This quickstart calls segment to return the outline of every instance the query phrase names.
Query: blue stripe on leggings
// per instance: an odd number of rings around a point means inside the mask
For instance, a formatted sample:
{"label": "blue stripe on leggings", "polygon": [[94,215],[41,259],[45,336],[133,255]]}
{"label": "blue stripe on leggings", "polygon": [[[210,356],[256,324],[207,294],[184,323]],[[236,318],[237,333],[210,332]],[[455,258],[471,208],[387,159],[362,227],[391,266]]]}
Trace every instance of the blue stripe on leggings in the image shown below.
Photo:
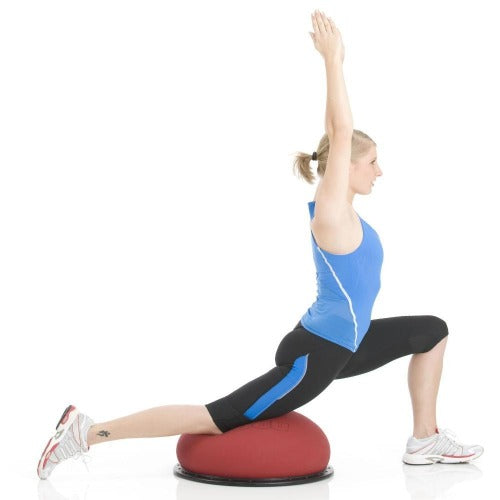
{"label": "blue stripe on leggings", "polygon": [[248,408],[244,414],[247,418],[254,419],[258,416],[275,402],[284,396],[298,385],[305,375],[309,353],[296,359],[291,369],[284,378],[259,398],[252,406]]}

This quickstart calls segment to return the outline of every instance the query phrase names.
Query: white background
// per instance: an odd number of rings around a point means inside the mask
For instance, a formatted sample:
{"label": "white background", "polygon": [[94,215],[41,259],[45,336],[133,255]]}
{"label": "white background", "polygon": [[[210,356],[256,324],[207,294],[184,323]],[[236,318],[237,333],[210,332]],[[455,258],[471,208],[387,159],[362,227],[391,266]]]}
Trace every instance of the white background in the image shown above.
{"label": "white background", "polygon": [[[490,392],[498,378],[498,209],[496,203],[499,182],[497,49],[500,42],[494,1],[282,1],[266,2],[52,1],[3,0],[0,7],[0,300],[2,412],[2,497],[9,498],[178,498],[265,497],[358,498],[367,494],[396,498],[493,498],[499,441],[495,431],[499,416]],[[385,255],[380,292],[371,317],[432,314],[447,320],[449,336],[438,402],[438,426],[452,428],[463,442],[483,444],[485,454],[471,465],[411,467],[400,462],[413,422],[407,383],[408,356],[361,376],[336,381],[316,399],[296,410],[319,424],[330,440],[335,477],[317,484],[283,488],[224,488],[174,478],[176,437],[114,441],[93,447],[89,474],[80,461],[64,462],[43,486],[36,476],[37,461],[65,406],[73,404],[99,422],[163,404],[204,404],[223,396],[271,369],[280,339],[292,329],[317,296],[307,206],[316,190],[291,172],[295,151],[314,152],[324,131],[326,84],[324,64],[309,35],[313,8],[323,9],[339,26],[345,45],[344,73],[355,126],[375,139],[382,174],[369,196],[356,195],[353,208],[380,233]]]}

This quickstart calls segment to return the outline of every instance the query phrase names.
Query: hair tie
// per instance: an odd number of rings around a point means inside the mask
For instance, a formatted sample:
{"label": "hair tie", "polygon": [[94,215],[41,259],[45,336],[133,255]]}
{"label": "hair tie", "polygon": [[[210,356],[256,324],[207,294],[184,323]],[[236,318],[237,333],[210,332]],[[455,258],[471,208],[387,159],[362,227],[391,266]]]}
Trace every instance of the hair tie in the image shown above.
{"label": "hair tie", "polygon": [[317,160],[317,153],[315,150],[312,155],[312,160]]}

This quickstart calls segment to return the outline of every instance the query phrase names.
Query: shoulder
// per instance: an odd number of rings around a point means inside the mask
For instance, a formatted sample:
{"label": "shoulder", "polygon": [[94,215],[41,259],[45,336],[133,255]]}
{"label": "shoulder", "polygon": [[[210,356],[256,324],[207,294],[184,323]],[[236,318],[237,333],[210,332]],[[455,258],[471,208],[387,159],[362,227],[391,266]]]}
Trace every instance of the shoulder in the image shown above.
{"label": "shoulder", "polygon": [[345,210],[338,210],[335,214],[329,215],[324,214],[320,217],[316,217],[316,211],[310,225],[311,230],[318,246],[322,249],[334,254],[343,254],[350,253],[359,247],[363,238],[363,223],[361,219],[352,208],[346,207]]}

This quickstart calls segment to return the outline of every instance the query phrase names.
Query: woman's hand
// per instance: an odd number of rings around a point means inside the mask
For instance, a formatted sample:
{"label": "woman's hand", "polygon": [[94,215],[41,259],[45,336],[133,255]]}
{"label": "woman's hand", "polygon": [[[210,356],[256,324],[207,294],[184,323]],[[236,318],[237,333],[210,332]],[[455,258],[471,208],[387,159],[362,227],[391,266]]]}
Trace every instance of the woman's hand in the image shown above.
{"label": "woman's hand", "polygon": [[340,32],[331,18],[326,16],[323,12],[315,10],[311,16],[314,32],[314,33],[309,32],[314,43],[315,48],[318,50],[325,60],[335,59],[340,60],[343,64],[344,58],[344,46]]}

